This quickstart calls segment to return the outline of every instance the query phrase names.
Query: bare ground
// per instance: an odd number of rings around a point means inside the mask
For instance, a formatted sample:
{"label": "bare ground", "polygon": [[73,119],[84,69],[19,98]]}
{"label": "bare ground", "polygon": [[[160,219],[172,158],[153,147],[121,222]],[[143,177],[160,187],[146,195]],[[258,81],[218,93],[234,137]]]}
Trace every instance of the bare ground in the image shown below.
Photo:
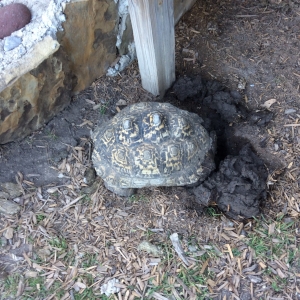
{"label": "bare ground", "polygon": [[[233,125],[241,136],[248,138],[269,167],[268,196],[261,217],[240,222],[229,220],[213,207],[199,216],[190,204],[189,195],[184,188],[153,188],[140,190],[136,196],[125,200],[107,191],[100,180],[96,181],[92,190],[87,190],[85,171],[92,166],[90,158],[92,147],[88,131],[118,111],[120,98],[127,104],[156,100],[142,89],[137,64],[132,64],[125,72],[114,78],[101,78],[75,98],[71,106],[43,129],[23,141],[2,147],[1,158],[8,170],[0,172],[1,182],[14,180],[18,185],[19,195],[12,198],[21,206],[21,212],[14,216],[0,215],[0,297],[4,299],[11,297],[24,299],[300,299],[300,279],[299,226],[300,208],[299,177],[300,119],[299,84],[300,75],[299,44],[300,4],[295,1],[206,1],[200,0],[176,27],[176,77],[201,75],[205,79],[216,79],[232,90],[240,89],[245,104],[252,111],[262,111],[264,104],[275,116],[267,126],[254,126],[248,122]],[[117,278],[120,291],[109,298],[100,294],[100,286],[113,278]],[[188,261],[188,266],[178,256],[169,238],[174,231],[178,233]],[[46,159],[41,163],[35,159],[42,150]],[[191,109],[190,103],[176,103]],[[151,244],[138,247],[143,240]]]}

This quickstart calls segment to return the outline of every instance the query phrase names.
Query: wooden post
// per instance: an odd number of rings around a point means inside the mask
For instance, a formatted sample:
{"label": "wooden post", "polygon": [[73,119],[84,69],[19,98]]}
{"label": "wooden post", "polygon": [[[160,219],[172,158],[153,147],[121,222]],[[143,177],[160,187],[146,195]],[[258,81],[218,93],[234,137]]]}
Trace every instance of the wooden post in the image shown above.
{"label": "wooden post", "polygon": [[174,9],[173,0],[129,0],[129,11],[131,19],[138,61],[142,82],[143,88],[155,95],[163,96],[165,92],[175,80],[175,44],[174,21]]}

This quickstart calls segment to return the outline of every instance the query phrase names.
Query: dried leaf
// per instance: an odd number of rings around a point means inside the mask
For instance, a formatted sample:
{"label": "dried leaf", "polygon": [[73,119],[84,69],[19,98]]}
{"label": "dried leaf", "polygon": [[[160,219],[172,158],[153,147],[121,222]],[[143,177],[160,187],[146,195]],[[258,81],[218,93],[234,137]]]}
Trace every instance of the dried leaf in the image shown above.
{"label": "dried leaf", "polygon": [[119,99],[117,103],[115,104],[118,106],[123,106],[127,105],[127,102],[124,100],[123,99]]}
{"label": "dried leaf", "polygon": [[107,283],[102,285],[101,288],[101,294],[104,294],[109,297],[112,294],[117,293],[121,290],[119,289],[121,288],[114,286],[119,283],[119,280],[115,278],[112,279],[107,282]]}
{"label": "dried leaf", "polygon": [[278,100],[271,98],[273,99],[270,99],[264,102],[265,103],[261,106],[268,109]]}
{"label": "dried leaf", "polygon": [[48,188],[47,191],[48,193],[52,194],[58,191],[58,188],[56,187],[51,187],[53,188]]}
{"label": "dried leaf", "polygon": [[9,227],[8,227],[5,232],[4,235],[5,238],[8,239],[12,239],[13,237],[13,232],[14,232],[13,228]]}

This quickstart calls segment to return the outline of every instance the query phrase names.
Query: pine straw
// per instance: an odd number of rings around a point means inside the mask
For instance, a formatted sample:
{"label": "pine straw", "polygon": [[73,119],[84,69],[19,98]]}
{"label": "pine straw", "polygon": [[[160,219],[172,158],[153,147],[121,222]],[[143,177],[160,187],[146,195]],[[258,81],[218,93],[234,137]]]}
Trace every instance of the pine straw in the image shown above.
{"label": "pine straw", "polygon": [[[108,299],[100,293],[100,286],[113,278],[118,278],[120,291],[112,295],[111,299],[277,299],[299,299],[300,264],[299,241],[300,194],[299,189],[299,121],[296,117],[282,115],[288,104],[283,102],[280,107],[273,106],[279,113],[272,128],[268,128],[268,144],[280,141],[287,171],[276,170],[283,175],[270,174],[268,182],[269,196],[261,218],[243,223],[235,222],[217,214],[214,209],[200,216],[186,206],[186,195],[181,188],[161,188],[143,189],[134,197],[123,199],[107,191],[100,180],[92,194],[84,194],[82,190],[85,186],[83,173],[91,166],[91,142],[83,138],[78,147],[70,148],[70,154],[58,167],[58,171],[70,180],[67,185],[37,188],[30,182],[23,179],[20,173],[18,178],[24,195],[18,200],[23,209],[19,216],[0,216],[0,232],[3,236],[0,251],[0,277],[11,274],[0,286],[0,295],[9,295],[34,299]],[[206,26],[212,13],[208,4],[197,10],[206,14],[201,20],[203,27],[194,28],[183,22],[178,25],[176,31],[176,68],[198,73],[202,70],[213,77],[221,70],[228,73],[220,53],[226,50],[226,58],[233,66],[230,70],[235,72],[239,66],[233,49],[226,44],[216,47],[222,41],[212,26]],[[154,99],[141,88],[136,62],[116,78],[101,78],[80,95],[96,109],[106,110],[117,99],[122,99],[129,103]],[[179,258],[168,237],[175,232],[179,233],[180,240],[189,262],[189,267]],[[163,254],[157,256],[137,249],[142,241],[147,241],[158,248]],[[205,57],[203,66],[197,57],[208,54],[220,65],[212,70],[209,58]],[[200,38],[200,45],[206,45],[207,50],[201,53],[189,44]],[[93,122],[87,119],[80,125],[93,127]],[[198,18],[196,10],[192,10],[191,18]],[[230,38],[235,36],[234,26]],[[247,17],[241,17],[247,24]],[[209,30],[205,34],[199,30]]]}
{"label": "pine straw", "polygon": [[[12,274],[19,274],[17,295],[35,295],[33,299],[101,299],[100,288],[102,284],[113,278],[118,278],[120,291],[112,296],[112,299],[202,299],[223,294],[226,290],[232,292],[231,299],[238,299],[247,292],[255,299],[295,299],[295,293],[300,292],[296,284],[296,276],[299,281],[299,223],[293,224],[299,217],[299,194],[290,194],[294,187],[283,180],[290,180],[288,175],[278,182],[270,195],[269,207],[281,206],[282,200],[287,200],[283,212],[277,213],[267,210],[269,216],[243,224],[230,221],[224,217],[204,215],[200,217],[184,206],[184,194],[180,188],[157,188],[140,190],[137,196],[125,200],[104,189],[102,181],[98,181],[95,192],[90,195],[81,194],[80,189],[85,186],[83,174],[90,161],[84,147],[75,147],[69,157],[60,164],[58,171],[71,179],[69,185],[39,188],[32,192],[33,185],[27,181],[20,182],[24,190],[24,209],[19,218],[1,217],[1,232],[8,238],[9,246],[2,247],[0,257],[8,254]],[[179,233],[183,248],[189,261],[188,268],[180,259],[174,249],[168,236],[175,232]],[[162,254],[158,257],[137,249],[141,241],[147,241],[160,248]],[[32,251],[26,251],[13,255],[12,250],[28,244],[32,245]],[[7,288],[4,284],[1,288],[2,294]],[[40,277],[42,281],[31,281]],[[288,184],[290,190],[283,189]],[[294,253],[292,261],[289,253]],[[288,229],[283,226],[289,224]]]}

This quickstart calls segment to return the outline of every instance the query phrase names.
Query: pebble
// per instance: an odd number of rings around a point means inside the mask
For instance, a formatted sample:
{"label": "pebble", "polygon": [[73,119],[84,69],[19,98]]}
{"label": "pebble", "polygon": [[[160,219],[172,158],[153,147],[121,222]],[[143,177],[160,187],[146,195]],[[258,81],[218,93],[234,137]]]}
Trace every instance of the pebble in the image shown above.
{"label": "pebble", "polygon": [[234,223],[232,221],[228,220],[225,224],[225,226],[229,227],[233,227],[234,225]]}
{"label": "pebble", "polygon": [[262,282],[262,278],[258,276],[250,275],[248,275],[248,277],[250,280],[252,282],[258,284],[256,283],[261,283]]}
{"label": "pebble", "polygon": [[22,45],[20,45],[18,49],[19,54],[22,56],[26,53],[26,48]]}
{"label": "pebble", "polygon": [[248,235],[246,231],[242,229],[240,235],[245,236],[245,237],[248,236]]}
{"label": "pebble", "polygon": [[29,9],[23,4],[19,3],[13,3],[0,8],[0,39],[3,39],[5,37],[10,36],[13,32],[18,30],[22,28],[26,25],[31,21],[31,13]]}
{"label": "pebble", "polygon": [[198,249],[198,247],[194,245],[190,245],[188,246],[189,252],[196,252]]}
{"label": "pebble", "polygon": [[17,47],[22,43],[22,39],[18,37],[14,36],[10,36],[6,38],[5,37],[4,44],[4,51],[8,51],[12,50]]}
{"label": "pebble", "polygon": [[285,112],[285,114],[291,114],[296,112],[296,110],[294,109],[286,109]]}

